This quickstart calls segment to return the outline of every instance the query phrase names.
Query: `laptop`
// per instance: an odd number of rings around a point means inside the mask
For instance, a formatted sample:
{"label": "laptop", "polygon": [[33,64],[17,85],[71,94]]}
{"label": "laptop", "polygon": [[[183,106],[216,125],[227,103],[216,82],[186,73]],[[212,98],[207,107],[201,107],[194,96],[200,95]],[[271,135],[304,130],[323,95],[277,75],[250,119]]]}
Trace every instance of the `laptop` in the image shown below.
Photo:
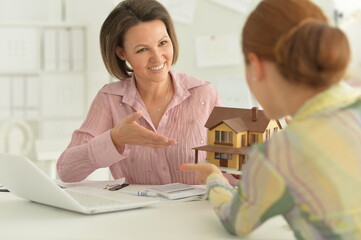
{"label": "laptop", "polygon": [[0,153],[0,181],[10,192],[19,197],[35,202],[85,214],[92,214],[117,211],[132,209],[151,205],[159,202],[159,200],[145,197],[140,197],[128,195],[92,187],[75,187],[63,189],[57,185],[53,179],[52,179],[41,170],[31,161],[25,157]]}

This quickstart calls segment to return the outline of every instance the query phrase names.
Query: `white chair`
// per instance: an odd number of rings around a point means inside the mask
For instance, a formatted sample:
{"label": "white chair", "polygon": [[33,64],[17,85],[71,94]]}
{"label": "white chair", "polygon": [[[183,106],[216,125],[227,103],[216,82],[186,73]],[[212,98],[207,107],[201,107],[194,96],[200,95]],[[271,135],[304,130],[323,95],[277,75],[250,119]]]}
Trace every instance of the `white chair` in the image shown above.
{"label": "white chair", "polygon": [[33,148],[34,144],[34,136],[33,131],[27,122],[20,120],[11,120],[2,124],[0,130],[0,138],[1,142],[0,146],[0,150],[5,153],[21,155],[28,156]]}

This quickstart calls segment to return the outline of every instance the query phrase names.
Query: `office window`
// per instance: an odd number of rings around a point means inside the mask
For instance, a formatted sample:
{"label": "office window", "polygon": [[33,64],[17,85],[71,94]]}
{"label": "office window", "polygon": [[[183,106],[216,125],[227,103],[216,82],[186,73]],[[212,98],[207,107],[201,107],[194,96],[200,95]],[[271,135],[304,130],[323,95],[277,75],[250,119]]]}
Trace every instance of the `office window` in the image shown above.
{"label": "office window", "polygon": [[220,157],[221,157],[219,152],[215,152],[215,154],[214,158],[216,159],[220,159]]}

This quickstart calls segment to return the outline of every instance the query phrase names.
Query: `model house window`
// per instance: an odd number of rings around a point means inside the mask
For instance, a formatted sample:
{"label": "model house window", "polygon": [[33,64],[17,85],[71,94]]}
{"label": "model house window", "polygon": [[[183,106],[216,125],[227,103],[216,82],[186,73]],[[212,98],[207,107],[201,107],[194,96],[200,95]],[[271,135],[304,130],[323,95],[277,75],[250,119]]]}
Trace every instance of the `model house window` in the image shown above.
{"label": "model house window", "polygon": [[218,159],[232,160],[232,154],[223,153],[215,152],[215,157],[213,158]]}
{"label": "model house window", "polygon": [[250,134],[249,139],[249,144],[258,143],[259,139],[259,136],[256,134]]}
{"label": "model house window", "polygon": [[273,129],[275,133],[276,132],[278,131],[278,127],[276,127]]}
{"label": "model house window", "polygon": [[220,142],[220,131],[215,131],[215,143],[216,143]]}
{"label": "model house window", "polygon": [[233,142],[233,132],[228,132],[228,143],[232,144]]}
{"label": "model house window", "polygon": [[227,141],[227,132],[223,131],[221,131],[221,143],[226,143]]}
{"label": "model house window", "polygon": [[266,140],[270,138],[271,134],[271,130],[269,129],[267,129],[266,132]]}
{"label": "model house window", "polygon": [[247,146],[246,140],[246,136],[244,133],[241,137],[241,146]]}
{"label": "model house window", "polygon": [[215,131],[215,144],[234,145],[233,144],[233,132],[223,131]]}

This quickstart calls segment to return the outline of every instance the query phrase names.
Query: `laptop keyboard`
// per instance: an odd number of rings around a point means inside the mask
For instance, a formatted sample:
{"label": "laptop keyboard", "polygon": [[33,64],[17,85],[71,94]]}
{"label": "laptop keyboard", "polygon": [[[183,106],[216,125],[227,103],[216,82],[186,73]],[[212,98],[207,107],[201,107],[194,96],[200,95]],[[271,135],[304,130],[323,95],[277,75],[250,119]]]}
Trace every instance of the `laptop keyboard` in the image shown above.
{"label": "laptop keyboard", "polygon": [[105,198],[98,196],[93,195],[85,193],[72,191],[68,191],[66,192],[70,195],[82,205],[88,207],[93,208],[95,207],[115,206],[125,202],[120,200],[116,200]]}

